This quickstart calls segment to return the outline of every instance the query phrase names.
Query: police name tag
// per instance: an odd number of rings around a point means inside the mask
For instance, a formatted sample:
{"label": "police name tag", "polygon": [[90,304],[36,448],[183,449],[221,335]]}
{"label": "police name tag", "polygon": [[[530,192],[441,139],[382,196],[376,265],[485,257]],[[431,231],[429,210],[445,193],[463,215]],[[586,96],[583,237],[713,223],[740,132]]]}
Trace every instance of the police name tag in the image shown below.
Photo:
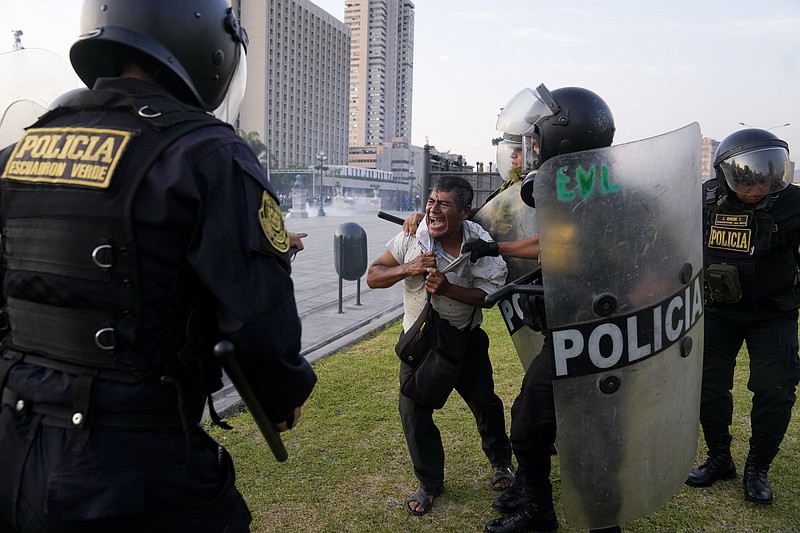
{"label": "police name tag", "polygon": [[750,225],[749,215],[745,214],[741,215],[717,214],[714,223],[711,227],[707,245],[711,248],[748,253],[751,245],[751,231],[748,226]]}
{"label": "police name tag", "polygon": [[109,187],[115,170],[133,135],[132,131],[86,128],[37,128],[28,130],[16,145],[2,175],[3,179],[50,184],[83,186],[104,189]]}

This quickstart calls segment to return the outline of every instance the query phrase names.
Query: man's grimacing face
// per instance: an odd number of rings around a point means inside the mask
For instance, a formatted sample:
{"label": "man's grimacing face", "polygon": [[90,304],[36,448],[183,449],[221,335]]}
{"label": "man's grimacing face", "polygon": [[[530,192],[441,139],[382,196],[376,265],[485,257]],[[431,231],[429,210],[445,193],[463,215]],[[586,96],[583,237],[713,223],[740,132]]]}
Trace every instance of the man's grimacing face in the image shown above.
{"label": "man's grimacing face", "polygon": [[429,234],[435,239],[440,239],[451,235],[457,232],[460,234],[463,222],[469,209],[459,209],[457,205],[455,191],[447,191],[433,190],[426,204],[426,215]]}

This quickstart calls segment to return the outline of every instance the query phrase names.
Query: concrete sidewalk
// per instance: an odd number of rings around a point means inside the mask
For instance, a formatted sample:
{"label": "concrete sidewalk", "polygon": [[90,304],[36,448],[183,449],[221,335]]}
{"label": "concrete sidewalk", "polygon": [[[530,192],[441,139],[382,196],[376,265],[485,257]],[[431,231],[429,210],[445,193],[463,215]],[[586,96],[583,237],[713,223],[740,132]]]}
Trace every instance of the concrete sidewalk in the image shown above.
{"label": "concrete sidewalk", "polygon": [[[377,213],[343,216],[331,216],[330,211],[325,217],[318,217],[315,208],[308,218],[288,217],[285,222],[288,231],[309,233],[303,240],[305,249],[298,253],[292,265],[292,277],[295,287],[295,296],[302,324],[301,355],[312,362],[357,342],[370,332],[402,316],[402,282],[385,289],[369,289],[365,283],[366,273],[359,282],[342,280],[341,314],[339,300],[339,279],[334,262],[334,234],[341,224],[352,222],[362,227],[366,232],[368,256],[367,266],[385,251],[387,242],[402,229],[399,225],[377,217]],[[215,408],[222,417],[241,409],[241,401],[234,387],[225,379],[225,387],[214,395]],[[388,212],[404,219],[409,212]]]}
{"label": "concrete sidewalk", "polygon": [[[374,214],[340,217],[331,216],[287,219],[286,224],[289,231],[309,233],[303,240],[305,249],[297,255],[292,265],[292,277],[295,284],[295,296],[303,326],[301,354],[310,361],[314,361],[353,343],[374,329],[402,315],[402,283],[386,289],[369,289],[365,283],[366,274],[359,282],[342,280],[342,312],[339,314],[339,279],[334,262],[334,234],[340,225],[349,222],[356,223],[364,229],[367,237],[367,266],[385,251],[387,242],[401,230],[401,226],[379,218]],[[408,213],[392,212],[403,219]]]}

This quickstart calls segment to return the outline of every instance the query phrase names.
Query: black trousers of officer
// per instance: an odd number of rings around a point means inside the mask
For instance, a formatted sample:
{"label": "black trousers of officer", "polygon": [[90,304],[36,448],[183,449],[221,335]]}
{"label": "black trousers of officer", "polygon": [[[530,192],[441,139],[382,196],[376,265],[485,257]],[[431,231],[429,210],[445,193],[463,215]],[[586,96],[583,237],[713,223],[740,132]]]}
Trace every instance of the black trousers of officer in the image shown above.
{"label": "black trousers of officer", "polygon": [[524,377],[520,392],[513,403],[511,411],[511,429],[510,438],[515,457],[526,488],[531,494],[535,494],[544,486],[548,486],[551,467],[550,451],[556,435],[556,419],[553,389],[553,379],[555,375],[550,337],[546,335],[544,345],[540,354],[533,360]]}
{"label": "black trousers of officer", "polygon": [[3,480],[0,484],[0,532],[47,532],[104,533],[182,531],[217,533],[222,532],[237,533],[249,531],[251,517],[243,498],[235,487],[233,465],[228,453],[198,427],[188,430],[95,430],[64,428],[42,423],[41,415],[18,414],[7,404],[0,411],[0,470]]}
{"label": "black trousers of officer", "polygon": [[[520,392],[513,403],[511,411],[511,438],[513,452],[518,464],[518,471],[528,496],[542,505],[544,499],[552,500],[552,486],[550,481],[551,465],[551,449],[556,437],[557,427],[553,385],[555,371],[551,337],[547,334],[541,352],[532,362],[525,375]],[[587,480],[594,486],[607,485],[607,498],[602,503],[602,513],[598,513],[596,508],[586,507],[587,511],[594,516],[606,516],[608,523],[597,527],[605,527],[618,524],[614,519],[623,505],[618,496],[622,493],[614,475],[604,478]],[[620,470],[619,458],[613,452],[598,460],[605,462],[596,466],[610,472]],[[606,428],[598,426],[587,430],[586,438],[595,444],[597,438],[602,439]],[[598,502],[584,502],[588,506],[596,506]],[[584,476],[593,476],[593,472],[587,470]],[[575,464],[572,468],[581,469],[583,465]],[[575,470],[574,474],[580,478],[580,470]],[[562,467],[567,464],[562,456]]]}
{"label": "black trousers of officer", "polygon": [[[497,467],[511,465],[511,447],[505,428],[504,410],[502,401],[494,392],[493,372],[488,354],[489,340],[485,332],[479,327],[472,329],[468,350],[462,372],[455,389],[464,400],[472,412],[481,438],[483,450],[492,465]],[[426,492],[437,495],[442,489],[444,477],[444,452],[440,432],[433,420],[433,408],[418,403],[400,394],[399,399],[399,412],[415,474]],[[400,383],[404,382],[413,369],[401,362]]]}
{"label": "black trousers of officer", "polygon": [[706,308],[704,327],[705,332],[704,365],[700,418],[706,439],[727,436],[733,413],[732,387],[737,356],[744,342],[749,352],[749,368],[748,389],[753,393],[752,408],[750,413],[752,433],[750,441],[751,449],[761,461],[770,462],[777,453],[789,423],[796,398],[795,390],[800,378],[800,361],[798,357],[798,310],[782,311],[772,306],[747,309],[738,305],[715,305]]}

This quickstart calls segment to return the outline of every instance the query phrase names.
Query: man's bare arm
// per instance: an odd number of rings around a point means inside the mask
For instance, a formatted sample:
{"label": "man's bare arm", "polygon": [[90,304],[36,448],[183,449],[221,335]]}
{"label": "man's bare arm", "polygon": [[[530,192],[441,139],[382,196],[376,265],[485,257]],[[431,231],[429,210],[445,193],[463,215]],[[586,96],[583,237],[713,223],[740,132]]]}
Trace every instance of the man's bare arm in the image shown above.
{"label": "man's bare arm", "polygon": [[407,263],[399,264],[388,249],[382,255],[371,264],[368,270],[366,282],[370,288],[386,288],[391,286],[407,277],[412,276],[421,275],[425,273],[427,268],[435,268],[436,264],[435,255],[432,253],[425,253],[412,260]]}
{"label": "man's bare arm", "polygon": [[427,291],[438,295],[444,296],[453,300],[472,306],[485,308],[490,307],[485,302],[485,298],[487,294],[484,290],[476,288],[471,288],[459,286],[448,281],[444,274],[435,268],[429,268],[425,283]]}

